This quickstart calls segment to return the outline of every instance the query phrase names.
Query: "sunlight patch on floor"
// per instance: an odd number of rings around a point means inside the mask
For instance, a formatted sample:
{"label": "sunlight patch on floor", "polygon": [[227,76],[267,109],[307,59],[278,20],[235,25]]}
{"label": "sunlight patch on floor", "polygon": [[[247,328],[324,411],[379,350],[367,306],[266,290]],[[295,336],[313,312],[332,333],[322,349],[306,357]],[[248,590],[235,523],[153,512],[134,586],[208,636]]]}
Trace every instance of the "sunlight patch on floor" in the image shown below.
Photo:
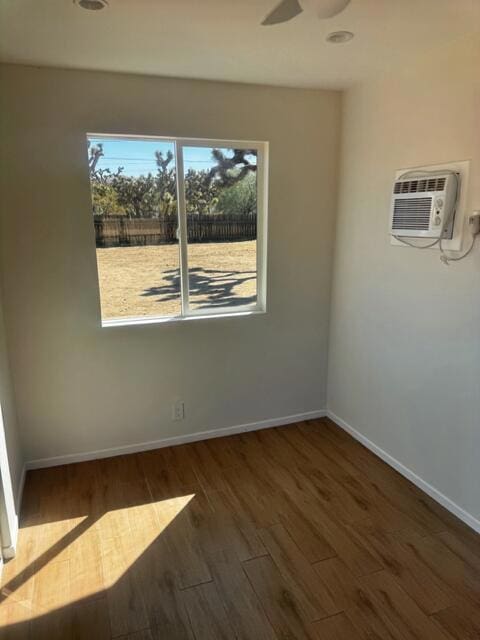
{"label": "sunlight patch on floor", "polygon": [[19,533],[17,557],[5,564],[2,579],[0,610],[0,626],[18,624],[83,600],[104,594],[106,589],[113,587],[145,553],[196,495],[194,493],[152,503],[141,504],[109,511],[98,517],[85,516],[49,522],[40,525],[24,526]]}

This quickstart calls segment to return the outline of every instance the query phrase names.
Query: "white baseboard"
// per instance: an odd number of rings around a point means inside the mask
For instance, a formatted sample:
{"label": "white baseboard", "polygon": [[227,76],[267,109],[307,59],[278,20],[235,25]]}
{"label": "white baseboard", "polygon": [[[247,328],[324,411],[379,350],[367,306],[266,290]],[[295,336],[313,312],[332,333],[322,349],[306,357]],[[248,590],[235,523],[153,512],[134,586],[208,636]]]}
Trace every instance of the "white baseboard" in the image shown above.
{"label": "white baseboard", "polygon": [[[327,416],[336,424],[423,491],[474,530],[480,534],[480,521],[462,508],[391,455],[382,449],[330,410],[318,410],[299,414],[270,419],[229,427],[164,438],[159,440],[121,446],[98,450],[39,459],[27,462],[23,470],[17,494],[17,509],[20,509],[25,479],[26,471],[32,469],[36,469],[138,452],[236,434],[244,432],[259,430]],[[13,555],[16,550],[11,547]]]}
{"label": "white baseboard", "polygon": [[164,438],[159,440],[120,446],[111,448],[32,460],[25,464],[17,496],[17,506],[20,507],[24,484],[26,471],[36,469],[133,453],[198,441],[289,424],[305,420],[314,419],[328,416],[331,420],[418,487],[428,495],[474,530],[480,534],[480,521],[462,508],[399,461],[374,443],[330,410],[318,410],[223,428]]}
{"label": "white baseboard", "polygon": [[331,420],[384,461],[409,480],[433,499],[453,514],[478,533],[480,533],[480,521],[462,508],[399,461],[378,446],[346,422],[329,410],[325,413]]}
{"label": "white baseboard", "polygon": [[70,454],[33,460],[26,463],[26,469],[30,470],[67,464],[133,453],[176,445],[252,431],[323,417],[327,416],[327,411],[323,409],[250,423],[238,425],[177,436],[169,437],[158,440],[115,447],[93,451]]}

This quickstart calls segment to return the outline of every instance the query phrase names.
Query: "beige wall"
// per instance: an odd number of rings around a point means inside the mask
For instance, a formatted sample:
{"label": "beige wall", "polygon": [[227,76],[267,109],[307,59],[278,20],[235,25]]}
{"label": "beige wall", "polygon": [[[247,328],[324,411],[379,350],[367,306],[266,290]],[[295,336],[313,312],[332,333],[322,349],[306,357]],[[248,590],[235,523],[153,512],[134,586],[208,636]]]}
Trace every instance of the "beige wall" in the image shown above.
{"label": "beige wall", "polygon": [[[2,222],[2,261],[6,317],[19,418],[28,460],[136,443],[325,408],[328,322],[337,168],[340,98],[337,92],[296,90],[85,72],[6,66],[2,69],[3,99],[6,126],[3,141],[6,214]],[[268,279],[268,313],[263,316],[169,324],[101,329],[93,229],[86,158],[85,135],[86,131],[263,140],[270,141],[270,185]],[[171,422],[171,403],[177,396],[185,400],[187,419],[183,422]]]}
{"label": "beige wall", "polygon": [[388,222],[391,187],[396,169],[424,164],[472,159],[468,200],[469,209],[480,208],[480,43],[471,39],[443,50],[441,54],[383,81],[350,90],[345,96],[342,141],[341,185],[334,272],[329,367],[328,403],[329,409],[478,519],[480,515],[480,419],[479,408],[480,386],[480,246],[469,259],[447,268],[440,263],[437,251],[419,251],[389,245]]}

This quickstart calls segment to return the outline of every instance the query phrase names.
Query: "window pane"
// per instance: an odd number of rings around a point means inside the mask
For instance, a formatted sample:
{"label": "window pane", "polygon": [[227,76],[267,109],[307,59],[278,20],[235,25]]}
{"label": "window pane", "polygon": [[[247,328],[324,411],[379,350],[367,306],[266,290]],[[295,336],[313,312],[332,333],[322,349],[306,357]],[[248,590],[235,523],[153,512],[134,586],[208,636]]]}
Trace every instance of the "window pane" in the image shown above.
{"label": "window pane", "polygon": [[89,137],[89,162],[102,314],[102,320],[126,317],[159,316],[176,316],[181,314],[179,249],[176,235],[177,219],[175,155],[174,142],[161,140]]}
{"label": "window pane", "polygon": [[257,299],[257,150],[185,146],[183,150],[188,246],[189,305],[193,310],[254,305]]}

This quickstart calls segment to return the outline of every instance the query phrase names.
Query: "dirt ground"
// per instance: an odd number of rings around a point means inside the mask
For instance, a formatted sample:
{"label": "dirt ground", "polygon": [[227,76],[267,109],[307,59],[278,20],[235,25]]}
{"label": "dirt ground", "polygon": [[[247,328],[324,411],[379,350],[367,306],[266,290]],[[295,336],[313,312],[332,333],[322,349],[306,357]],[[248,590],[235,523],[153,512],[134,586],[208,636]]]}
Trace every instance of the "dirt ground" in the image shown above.
{"label": "dirt ground", "polygon": [[[97,253],[102,311],[102,319],[108,319],[132,316],[178,316],[181,310],[180,295],[179,252],[178,245],[160,245],[156,246],[106,248],[98,248]],[[255,241],[244,242],[192,244],[188,247],[190,304],[193,309],[210,308],[218,306],[236,306],[256,302],[256,260]]]}

